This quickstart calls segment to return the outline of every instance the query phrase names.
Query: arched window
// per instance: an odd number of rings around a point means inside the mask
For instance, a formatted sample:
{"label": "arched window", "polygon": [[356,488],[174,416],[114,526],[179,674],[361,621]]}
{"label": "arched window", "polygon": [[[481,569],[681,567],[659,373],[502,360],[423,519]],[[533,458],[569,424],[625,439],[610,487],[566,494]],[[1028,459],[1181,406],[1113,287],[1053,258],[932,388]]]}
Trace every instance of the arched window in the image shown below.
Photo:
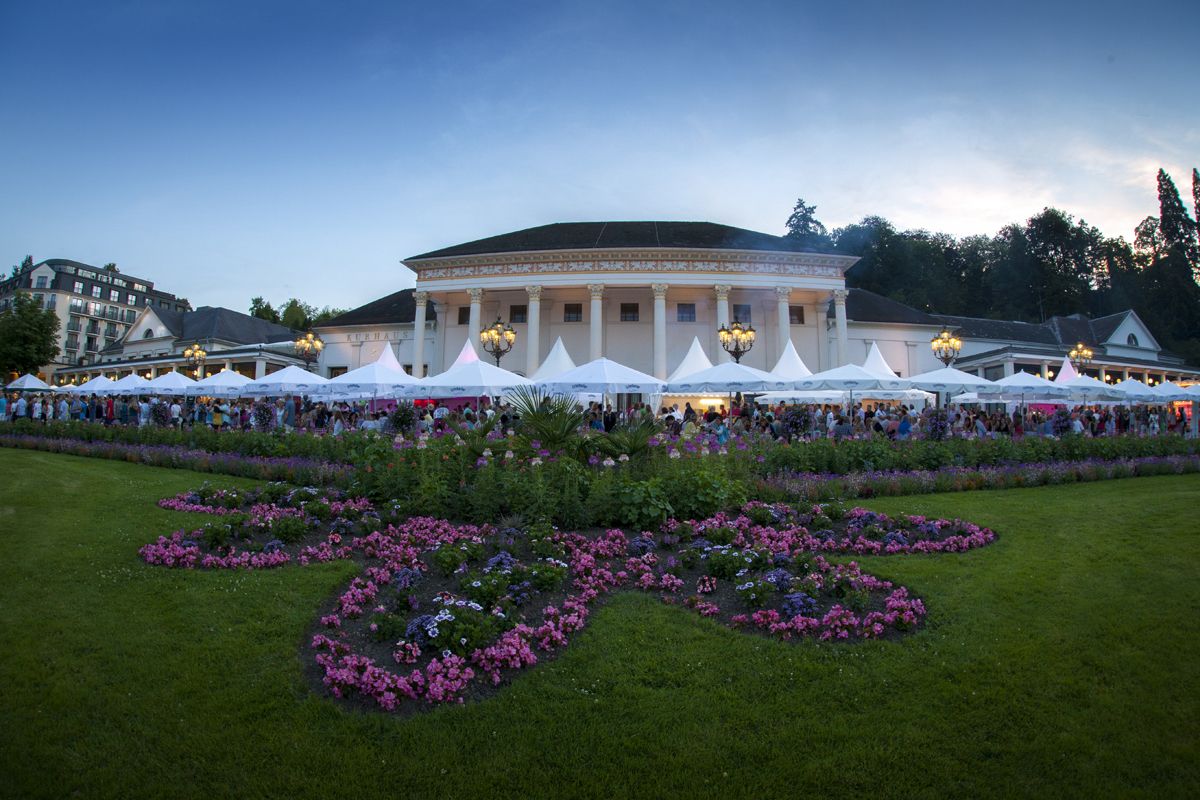
{"label": "arched window", "polygon": [[148,329],[143,333],[143,338],[146,339],[152,338],[154,334],[153,329]]}
{"label": "arched window", "polygon": [[1139,343],[1138,339],[1136,335],[1132,333],[1130,333],[1127,338],[1127,345],[1134,347],[1138,347]]}

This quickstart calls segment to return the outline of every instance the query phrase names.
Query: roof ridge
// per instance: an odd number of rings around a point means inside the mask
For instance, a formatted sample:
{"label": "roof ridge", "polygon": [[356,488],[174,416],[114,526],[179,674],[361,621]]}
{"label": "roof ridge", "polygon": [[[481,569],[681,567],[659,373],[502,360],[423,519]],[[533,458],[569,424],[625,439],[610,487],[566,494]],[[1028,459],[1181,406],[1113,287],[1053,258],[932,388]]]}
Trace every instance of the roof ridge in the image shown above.
{"label": "roof ridge", "polygon": [[599,244],[607,227],[608,222],[603,222],[599,233],[596,238],[594,246],[599,248]]}

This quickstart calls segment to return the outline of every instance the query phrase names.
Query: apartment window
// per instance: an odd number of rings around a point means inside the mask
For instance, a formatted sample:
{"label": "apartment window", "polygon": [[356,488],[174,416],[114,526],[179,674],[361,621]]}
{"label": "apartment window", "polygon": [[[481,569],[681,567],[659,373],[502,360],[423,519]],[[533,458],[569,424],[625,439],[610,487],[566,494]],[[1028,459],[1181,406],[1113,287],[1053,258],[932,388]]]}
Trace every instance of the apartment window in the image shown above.
{"label": "apartment window", "polygon": [[136,295],[132,293],[127,293],[127,305],[137,305],[137,300]]}
{"label": "apartment window", "polygon": [[138,283],[134,283],[133,286],[134,290],[139,292],[143,292],[147,291],[147,287],[145,285]]}
{"label": "apartment window", "polygon": [[107,323],[105,330],[105,336],[109,338],[115,338],[117,334],[117,330],[116,325],[112,323]]}
{"label": "apartment window", "polygon": [[752,325],[751,312],[751,305],[747,304],[733,304],[732,308],[734,319],[746,325]]}
{"label": "apartment window", "polygon": [[57,295],[52,293],[47,298],[46,309],[55,309],[56,305]]}
{"label": "apartment window", "polygon": [[639,303],[620,303],[620,321],[625,322],[634,322],[639,321]]}
{"label": "apartment window", "polygon": [[68,331],[77,331],[81,330],[81,318],[77,316],[71,316],[66,327]]}
{"label": "apartment window", "polygon": [[69,333],[66,339],[66,346],[68,350],[77,350],[79,346],[79,341],[77,333]]}
{"label": "apartment window", "polygon": [[127,283],[125,280],[117,278],[113,278],[113,284],[122,287],[126,287]]}
{"label": "apartment window", "polygon": [[679,303],[677,306],[677,322],[696,322],[696,307],[694,303]]}
{"label": "apartment window", "polygon": [[470,307],[468,306],[458,307],[457,316],[457,325],[469,325],[470,321]]}
{"label": "apartment window", "polygon": [[119,302],[120,294],[119,290],[115,289],[110,289],[109,294],[109,300],[112,302]]}
{"label": "apartment window", "polygon": [[74,281],[73,288],[74,293],[79,294],[85,294],[84,285],[82,281]]}
{"label": "apartment window", "polygon": [[92,290],[91,293],[94,298],[100,298],[102,292],[101,288],[98,284],[92,286]]}
{"label": "apartment window", "polygon": [[87,328],[87,332],[90,334],[97,334],[99,331],[99,326],[97,320],[89,320]]}
{"label": "apartment window", "polygon": [[521,304],[523,305],[511,305],[510,308],[509,323],[527,323],[528,317],[527,305]]}
{"label": "apartment window", "polygon": [[170,304],[166,301],[164,300],[160,300],[160,307],[166,309],[164,308],[169,308]]}
{"label": "apartment window", "polygon": [[95,335],[90,335],[86,337],[86,345],[85,349],[89,352],[96,352],[98,348],[97,347],[97,339]]}
{"label": "apartment window", "polygon": [[87,313],[92,316],[98,316],[103,314],[103,308],[100,304],[93,302],[88,302],[87,307]]}
{"label": "apartment window", "polygon": [[582,322],[582,303],[566,303],[563,307],[563,322]]}
{"label": "apartment window", "polygon": [[144,302],[145,306],[151,306],[153,303],[153,299],[149,297],[145,297]]}
{"label": "apartment window", "polygon": [[83,300],[76,298],[72,298],[70,301],[70,310],[74,313],[84,313],[85,305]]}
{"label": "apartment window", "polygon": [[35,288],[47,288],[47,276],[41,275],[36,277],[35,282]]}
{"label": "apartment window", "polygon": [[131,323],[135,320],[136,316],[136,311],[133,309],[126,309],[125,312],[125,323]]}
{"label": "apartment window", "polygon": [[804,306],[789,305],[788,309],[789,317],[789,325],[804,325]]}

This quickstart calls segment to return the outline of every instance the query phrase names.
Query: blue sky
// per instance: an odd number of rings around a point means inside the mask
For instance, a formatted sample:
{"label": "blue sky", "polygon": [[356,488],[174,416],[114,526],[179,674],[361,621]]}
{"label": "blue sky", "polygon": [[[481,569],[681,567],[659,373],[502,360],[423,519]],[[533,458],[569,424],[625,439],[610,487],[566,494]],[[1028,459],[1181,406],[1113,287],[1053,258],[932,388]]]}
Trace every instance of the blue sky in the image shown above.
{"label": "blue sky", "polygon": [[294,294],[319,305],[354,306],[413,283],[399,259],[434,248],[552,221],[603,219],[704,219],[780,234],[795,198],[803,196],[830,228],[878,213],[904,228],[987,234],[1053,204],[1127,239],[1137,221],[1156,211],[1154,172],[1165,166],[1188,197],[1191,167],[1200,164],[1200,115],[1196,111],[1198,3],[962,3],[652,2],[260,3],[180,2],[20,3],[0,0],[0,243],[9,264],[28,254],[119,265],[199,304],[245,308],[254,294],[276,301]]}

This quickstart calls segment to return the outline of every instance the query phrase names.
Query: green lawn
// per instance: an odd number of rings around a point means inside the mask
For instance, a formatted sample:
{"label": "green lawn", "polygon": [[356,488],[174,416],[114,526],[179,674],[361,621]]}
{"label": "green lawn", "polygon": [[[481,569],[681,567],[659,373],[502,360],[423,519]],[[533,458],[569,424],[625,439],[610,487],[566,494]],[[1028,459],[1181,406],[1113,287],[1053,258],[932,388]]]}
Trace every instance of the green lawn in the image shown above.
{"label": "green lawn", "polygon": [[5,796],[625,797],[996,796],[1195,797],[1200,786],[1200,521],[1200,476],[1150,478],[1049,488],[887,499],[869,504],[879,510],[962,516],[997,529],[1000,541],[968,554],[867,559],[874,572],[907,584],[928,602],[930,625],[901,641],[842,646],[786,645],[732,631],[639,594],[611,599],[557,661],[534,668],[494,700],[403,719],[351,712],[310,692],[301,675],[301,640],[317,605],[354,573],[347,563],[253,573],[190,573],[143,566],[136,547],[182,524],[187,515],[159,510],[153,501],[204,481],[195,473],[5,449],[0,452],[0,789]]}

